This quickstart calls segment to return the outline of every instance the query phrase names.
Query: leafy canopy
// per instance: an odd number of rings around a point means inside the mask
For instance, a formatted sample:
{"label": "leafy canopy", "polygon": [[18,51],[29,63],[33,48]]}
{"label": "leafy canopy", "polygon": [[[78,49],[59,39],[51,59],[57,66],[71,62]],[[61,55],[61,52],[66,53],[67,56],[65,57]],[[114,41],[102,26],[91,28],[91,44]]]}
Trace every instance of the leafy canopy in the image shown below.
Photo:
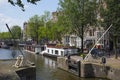
{"label": "leafy canopy", "polygon": [[106,4],[106,8],[105,9],[103,5],[101,8],[101,12],[100,10],[101,16],[103,18],[103,22],[102,23],[105,28],[109,27],[110,24],[114,24],[113,25],[110,30],[112,31],[110,31],[111,35],[116,36],[118,36],[120,34],[119,30],[120,32],[120,1],[118,0],[105,0],[104,3]]}
{"label": "leafy canopy", "polygon": [[60,9],[63,13],[63,17],[66,18],[67,21],[66,21],[69,26],[71,27],[72,33],[73,35],[73,33],[80,37],[81,39],[81,49],[83,53],[83,43],[84,33],[87,27],[87,25],[94,25],[96,22],[96,18],[97,20],[96,16],[97,2],[97,0],[60,0]]}
{"label": "leafy canopy", "polygon": [[[8,2],[14,6],[16,5],[20,7],[21,7],[21,8],[24,12],[25,8],[24,10],[24,4],[22,0],[8,0]],[[41,1],[39,0],[25,0],[29,3],[36,4],[36,2]]]}
{"label": "leafy canopy", "polygon": [[72,29],[75,33],[76,34],[81,37],[84,36],[81,34],[83,34],[81,30],[82,30],[83,26],[85,27],[83,28],[87,27],[88,24],[91,25],[95,24],[96,20],[96,13],[97,5],[96,1],[98,0],[60,0],[60,4],[61,8],[60,10],[62,11],[64,15],[63,16],[67,18],[67,22],[69,22],[66,24],[71,24],[70,27],[71,25]]}
{"label": "leafy canopy", "polygon": [[12,34],[14,34],[14,38],[16,39],[20,39],[21,35],[21,30],[20,26],[16,25],[12,27],[11,30]]}
{"label": "leafy canopy", "polygon": [[1,32],[0,35],[0,40],[3,39],[10,39],[11,37],[10,33],[8,32]]}

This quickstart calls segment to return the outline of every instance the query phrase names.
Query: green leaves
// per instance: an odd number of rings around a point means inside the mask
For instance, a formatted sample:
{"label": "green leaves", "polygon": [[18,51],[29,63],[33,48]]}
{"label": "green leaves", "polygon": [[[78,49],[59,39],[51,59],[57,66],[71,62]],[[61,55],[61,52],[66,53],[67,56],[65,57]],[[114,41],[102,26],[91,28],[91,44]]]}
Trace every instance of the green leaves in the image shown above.
{"label": "green leaves", "polygon": [[15,40],[16,39],[20,39],[21,35],[21,30],[20,26],[16,26],[18,25],[14,26],[11,28],[12,35],[13,33],[14,35]]}
{"label": "green leaves", "polygon": [[[21,37],[21,27],[17,25],[11,27],[11,31],[14,36],[14,39],[20,39]],[[0,39],[8,39],[13,38],[9,32],[4,32],[0,33]]]}
{"label": "green leaves", "polygon": [[[102,2],[105,4],[105,6],[101,6],[100,12],[101,16],[104,20],[102,23],[104,25],[102,25],[105,29],[109,27],[110,24],[114,24],[113,25],[110,30],[109,32],[110,36],[109,35],[110,39],[111,40],[112,40],[114,44],[114,48],[115,56],[116,60],[118,56],[117,53],[117,49],[116,51],[117,47],[118,41],[117,41],[120,35],[120,0],[106,0]],[[106,6],[106,9],[105,7]]]}
{"label": "green leaves", "polygon": [[70,21],[68,21],[69,23],[67,24],[71,24],[71,26],[74,31],[79,31],[75,33],[79,34],[77,35],[80,35],[81,34],[79,30],[81,30],[83,24],[85,29],[85,26],[89,24],[92,25],[96,23],[96,13],[97,5],[96,0],[74,0],[76,1],[70,0],[60,0],[60,3],[59,3],[61,7],[62,12],[63,12],[65,17],[69,19],[66,19]]}
{"label": "green leaves", "polygon": [[0,39],[10,39],[11,37],[10,33],[8,32],[3,32],[1,33],[0,34]]}
{"label": "green leaves", "polygon": [[[14,6],[16,5],[20,7],[23,11],[25,11],[24,6],[24,4],[22,0],[8,0],[8,2]],[[39,1],[41,0],[27,0],[28,4],[29,3],[35,4]]]}
{"label": "green leaves", "polygon": [[75,34],[81,38],[81,45],[82,43],[81,48],[83,53],[83,41],[85,29],[86,29],[88,24],[89,25],[91,26],[95,24],[96,22],[97,17],[96,14],[97,4],[97,0],[60,0],[60,3],[59,3],[61,7],[60,8],[62,9],[60,9],[63,13],[63,17],[66,18],[67,22],[66,20],[66,24],[68,24],[72,31],[71,30],[72,34]]}
{"label": "green leaves", "polygon": [[39,15],[35,15],[29,19],[27,29],[27,35],[31,38],[36,41],[38,41],[38,37],[39,31],[38,33],[39,27],[44,26],[44,22],[41,17],[37,16]]}
{"label": "green leaves", "polygon": [[120,1],[118,0],[106,0],[105,3],[107,7],[105,10],[103,5],[100,11],[100,13],[103,19],[104,19],[103,23],[104,23],[103,27],[104,25],[106,29],[106,25],[107,27],[111,24],[113,24],[112,28],[110,29],[111,31],[110,30],[111,35],[117,35],[115,34],[119,35],[120,27],[120,22],[119,24],[120,20],[120,14],[119,16],[120,11],[120,7],[119,4],[120,6]]}
{"label": "green leaves", "polygon": [[46,37],[47,34],[44,32],[48,32],[46,31],[48,26],[47,25],[48,21],[49,23],[50,17],[50,12],[46,11],[45,11],[43,15],[40,16],[36,15],[35,15],[29,19],[27,29],[27,35],[34,40],[38,42],[38,41],[44,37]]}

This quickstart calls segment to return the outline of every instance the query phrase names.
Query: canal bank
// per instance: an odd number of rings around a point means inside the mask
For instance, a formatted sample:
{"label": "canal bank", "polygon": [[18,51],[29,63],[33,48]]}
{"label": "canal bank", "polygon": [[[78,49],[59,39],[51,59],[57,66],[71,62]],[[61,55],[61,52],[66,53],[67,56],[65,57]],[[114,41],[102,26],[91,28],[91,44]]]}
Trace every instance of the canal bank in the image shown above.
{"label": "canal bank", "polygon": [[59,57],[57,58],[58,68],[59,68],[74,74],[80,77],[86,77],[84,78],[89,77],[89,78],[92,77],[97,77],[109,79],[114,80],[119,80],[120,78],[120,64],[119,66],[120,62],[120,59],[117,59],[117,60],[113,58],[108,58],[106,64],[104,65],[99,62],[101,61],[93,62],[83,61],[82,59],[78,59],[80,58],[78,55],[78,58],[75,56],[71,56],[71,60],[69,60],[65,57]]}
{"label": "canal bank", "polygon": [[15,62],[15,60],[9,60],[11,59],[7,60],[0,60],[0,80],[20,80],[18,76],[15,72],[15,70],[16,70],[13,66]]}
{"label": "canal bank", "polygon": [[[6,49],[0,49],[0,80],[36,80],[36,68],[29,63],[27,63],[27,64],[23,62],[23,59],[24,58],[20,58],[21,55],[22,57],[21,53],[17,50],[13,51],[14,50]],[[13,57],[13,53],[14,51],[14,56]],[[24,59],[24,60],[28,60],[26,59]]]}
{"label": "canal bank", "polygon": [[[37,55],[30,53],[24,52],[26,53],[24,53],[27,59],[28,60],[35,63],[36,67],[36,80],[106,80],[108,79],[96,78],[81,78],[74,75],[66,71],[62,70],[57,67],[57,61],[54,59],[50,59],[50,58],[39,55]],[[9,59],[7,62],[7,60],[5,61],[0,61],[0,74],[4,74],[6,76],[2,76],[2,79],[0,79],[1,80],[19,80],[19,78],[17,74],[16,74],[14,70],[16,69],[13,67],[11,67],[15,64],[16,60],[11,61],[10,59],[14,59],[13,58],[13,57],[11,53],[12,52],[5,49],[0,49],[0,59]],[[8,78],[9,77],[7,75],[12,76]],[[4,58],[3,56],[4,54]],[[7,76],[7,78],[5,77]]]}

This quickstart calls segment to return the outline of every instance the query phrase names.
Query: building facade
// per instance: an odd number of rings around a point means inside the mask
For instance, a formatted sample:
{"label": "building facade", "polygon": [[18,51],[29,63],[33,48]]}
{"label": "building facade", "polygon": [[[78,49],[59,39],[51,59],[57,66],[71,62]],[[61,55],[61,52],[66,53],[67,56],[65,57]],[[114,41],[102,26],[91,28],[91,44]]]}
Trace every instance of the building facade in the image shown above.
{"label": "building facade", "polygon": [[[103,34],[105,30],[101,27],[90,27],[86,29],[84,33],[84,43],[83,41],[84,45],[84,48],[88,48],[90,45],[94,46],[92,45],[96,44],[97,41],[97,44],[103,45],[103,47],[108,45],[109,43],[109,32],[108,32],[102,37],[101,37]],[[79,48],[81,48],[81,38],[79,36],[75,35],[71,34],[73,35],[67,35],[69,34],[65,35],[64,36],[62,40],[62,42],[64,45],[75,46]],[[98,43],[99,38],[100,40]]]}

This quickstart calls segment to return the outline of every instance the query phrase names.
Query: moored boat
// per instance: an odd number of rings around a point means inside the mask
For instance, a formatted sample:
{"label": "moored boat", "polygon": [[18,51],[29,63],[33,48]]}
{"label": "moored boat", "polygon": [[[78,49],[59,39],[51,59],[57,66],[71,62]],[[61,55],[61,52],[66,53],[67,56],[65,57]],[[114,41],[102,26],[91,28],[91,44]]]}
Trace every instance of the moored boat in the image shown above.
{"label": "moored boat", "polygon": [[71,55],[78,54],[78,49],[76,47],[70,46],[66,46],[54,44],[49,44],[45,45],[45,50],[40,53],[46,56],[47,55],[48,56],[55,57],[62,56],[66,56]]}
{"label": "moored boat", "polygon": [[8,46],[3,42],[0,43],[0,48],[9,49],[11,47]]}

